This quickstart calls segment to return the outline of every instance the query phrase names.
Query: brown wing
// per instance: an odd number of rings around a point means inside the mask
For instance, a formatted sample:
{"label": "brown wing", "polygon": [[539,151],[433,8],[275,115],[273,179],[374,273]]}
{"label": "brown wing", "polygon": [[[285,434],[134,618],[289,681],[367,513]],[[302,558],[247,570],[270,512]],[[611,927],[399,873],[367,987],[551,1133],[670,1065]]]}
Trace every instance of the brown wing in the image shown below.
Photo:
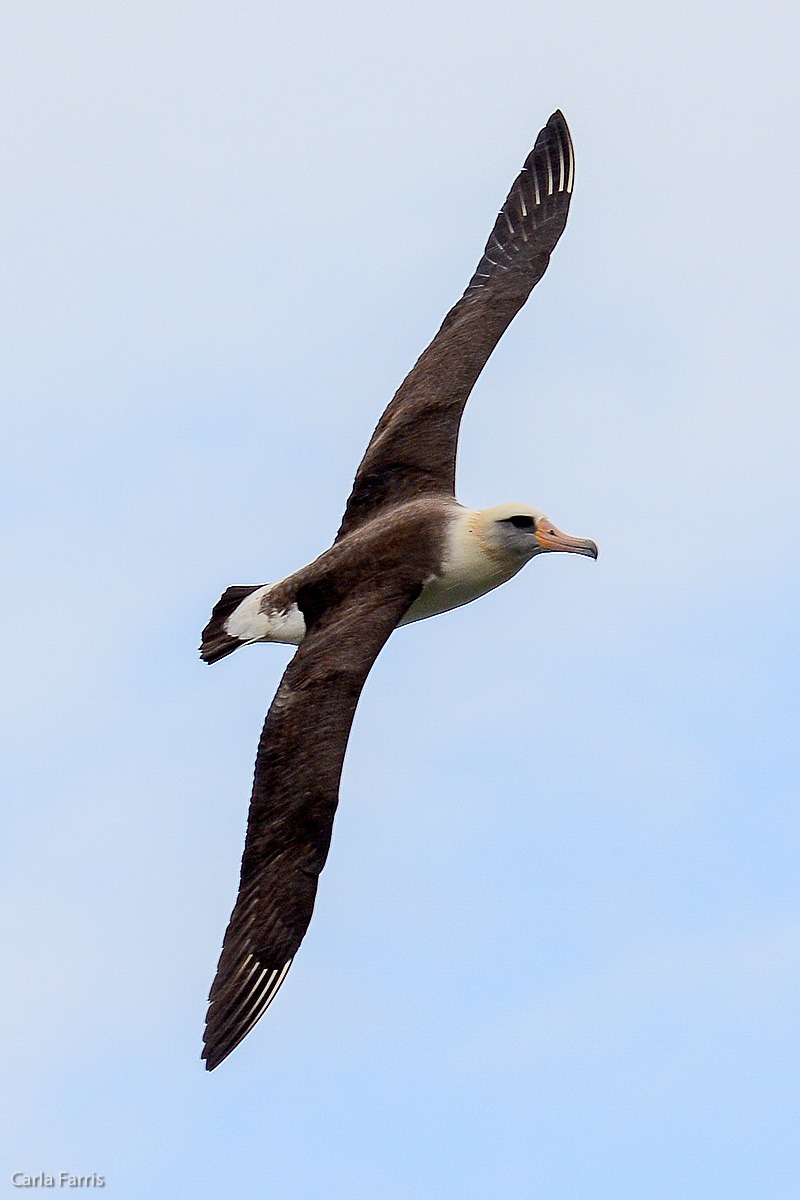
{"label": "brown wing", "polygon": [[397,576],[386,576],[367,593],[350,592],[341,602],[331,595],[329,581],[303,588],[297,598],[310,629],[286,671],[268,713],[258,749],[238,898],[230,919],[209,1001],[203,1056],[210,1071],[219,1064],[248,1033],[277,993],[310,922],[320,873],[328,853],[344,755],[355,710],[364,682],[379,652],[419,589]]}
{"label": "brown wing", "polygon": [[557,110],[541,132],[498,217],[480,263],[462,298],[448,313],[438,333],[405,380],[380,419],[358,471],[338,536],[344,536],[384,506],[433,492],[453,494],[459,424],[469,394],[497,342],[547,268],[549,257],[566,225],[574,174],[572,141],[563,115]]}

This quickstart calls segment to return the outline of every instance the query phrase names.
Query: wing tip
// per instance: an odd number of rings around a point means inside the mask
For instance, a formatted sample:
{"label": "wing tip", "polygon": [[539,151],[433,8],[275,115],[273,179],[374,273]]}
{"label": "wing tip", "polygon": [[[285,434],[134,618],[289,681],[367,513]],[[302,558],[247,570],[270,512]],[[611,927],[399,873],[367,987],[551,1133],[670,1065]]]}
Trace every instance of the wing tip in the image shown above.
{"label": "wing tip", "polygon": [[524,170],[530,169],[537,155],[544,155],[547,164],[548,172],[553,170],[549,155],[550,149],[555,150],[558,156],[558,166],[559,176],[557,185],[553,186],[554,180],[548,190],[548,195],[563,193],[570,197],[573,189],[575,160],[573,143],[568,123],[561,109],[557,108],[551,115],[538,136],[533,150],[526,161]]}
{"label": "wing tip", "polygon": [[216,1052],[210,1047],[204,1047],[201,1057],[205,1064],[205,1069],[210,1072],[220,1065],[230,1051],[224,1053]]}
{"label": "wing tip", "polygon": [[[561,109],[556,109],[541,129],[501,209],[478,266],[462,298],[472,297],[483,291],[490,282],[521,261],[525,270],[536,262],[537,272],[529,285],[533,287],[545,270],[551,253],[563,231],[569,209],[574,181],[575,158],[572,140],[567,121]],[[445,318],[444,327],[452,317],[458,305]]]}
{"label": "wing tip", "polygon": [[[248,975],[244,982],[245,996],[235,994],[238,990],[228,986],[223,994],[210,1001],[207,1017],[201,1060],[205,1061],[206,1070],[212,1071],[223,1062],[249,1033],[271,1004],[285,979],[294,958],[289,958],[281,968],[274,968],[270,971],[257,964],[262,974],[251,989],[252,976]],[[268,973],[269,977],[264,988],[263,979]],[[212,985],[212,996],[216,991]]]}
{"label": "wing tip", "polygon": [[571,133],[568,123],[562,111],[558,108],[553,116],[558,119],[557,123],[566,145],[567,171],[565,185],[565,191],[571,195],[574,183],[575,160],[574,149]]}

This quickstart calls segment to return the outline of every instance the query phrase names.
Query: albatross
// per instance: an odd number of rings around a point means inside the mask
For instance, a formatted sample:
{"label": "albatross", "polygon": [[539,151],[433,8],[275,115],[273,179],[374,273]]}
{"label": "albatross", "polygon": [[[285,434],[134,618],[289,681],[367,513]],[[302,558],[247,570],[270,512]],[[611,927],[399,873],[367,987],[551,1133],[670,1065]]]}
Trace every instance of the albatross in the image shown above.
{"label": "albatross", "polygon": [[208,1071],[224,1060],[259,1020],[282,984],[309,925],[330,842],[345,751],[358,700],[371,666],[394,629],[466,604],[509,580],[531,559],[544,553],[569,552],[597,558],[595,542],[564,535],[541,510],[524,503],[507,503],[481,510],[466,509],[455,498],[455,465],[460,422],[469,394],[496,344],[545,271],[566,223],[574,180],[574,151],[564,114],[557,110],[546,123],[501,209],[480,262],[467,287],[381,416],[362,460],[334,544],[311,563],[275,584],[229,587],[214,608],[202,637],[201,658],[212,664],[247,643],[273,642],[297,645],[268,713],[258,748],[239,888],[210,994],[203,1053]]}

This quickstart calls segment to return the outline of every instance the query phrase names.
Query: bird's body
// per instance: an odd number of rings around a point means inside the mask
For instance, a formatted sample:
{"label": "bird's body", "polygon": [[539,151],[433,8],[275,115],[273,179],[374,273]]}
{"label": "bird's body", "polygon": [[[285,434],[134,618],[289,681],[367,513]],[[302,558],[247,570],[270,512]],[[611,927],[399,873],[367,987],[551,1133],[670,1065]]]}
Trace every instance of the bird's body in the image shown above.
{"label": "bird's body", "polygon": [[205,629],[201,654],[207,662],[217,661],[245,643],[268,642],[300,645],[306,633],[305,619],[297,601],[297,592],[310,580],[334,577],[341,571],[355,572],[360,578],[386,570],[385,560],[401,542],[408,562],[414,562],[419,593],[398,623],[398,627],[449,611],[478,598],[512,578],[532,556],[544,550],[532,532],[522,533],[517,526],[510,526],[506,538],[499,538],[495,526],[510,519],[530,517],[531,524],[521,528],[533,531],[535,523],[548,520],[543,513],[524,504],[506,504],[484,511],[468,509],[447,497],[412,501],[381,515],[336,543],[310,564],[279,582],[255,587],[239,600],[240,589],[231,589],[237,605],[228,612],[228,602],[221,601],[220,610]]}
{"label": "bird's body", "polygon": [[525,504],[506,504],[483,510],[466,509],[454,497],[455,458],[461,414],[473,385],[497,341],[542,274],[566,221],[574,171],[571,141],[564,117],[557,112],[549,119],[504,205],[472,281],[381,417],[360,466],[337,538],[316,560],[275,584],[229,587],[215,607],[202,639],[201,656],[212,663],[251,642],[282,642],[298,646],[269,711],[258,750],[239,894],[229,925],[210,999],[204,1056],[211,1070],[244,1038],[277,992],[311,919],[318,879],[328,852],[344,754],[358,697],[374,660],[395,628],[466,604],[510,579],[534,556],[551,550],[598,556],[595,543],[562,534],[540,510]]}

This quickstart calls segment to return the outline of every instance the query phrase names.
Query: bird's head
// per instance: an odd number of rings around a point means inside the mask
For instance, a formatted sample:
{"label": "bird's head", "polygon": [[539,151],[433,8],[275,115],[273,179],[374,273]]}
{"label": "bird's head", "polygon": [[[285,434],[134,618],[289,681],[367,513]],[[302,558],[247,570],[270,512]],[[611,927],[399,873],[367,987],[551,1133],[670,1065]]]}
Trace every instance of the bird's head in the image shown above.
{"label": "bird's head", "polygon": [[520,567],[536,555],[547,552],[567,552],[580,554],[597,559],[598,549],[594,541],[572,537],[561,532],[542,511],[529,505],[518,503],[506,503],[480,511],[477,532],[487,552],[508,562],[518,562]]}

